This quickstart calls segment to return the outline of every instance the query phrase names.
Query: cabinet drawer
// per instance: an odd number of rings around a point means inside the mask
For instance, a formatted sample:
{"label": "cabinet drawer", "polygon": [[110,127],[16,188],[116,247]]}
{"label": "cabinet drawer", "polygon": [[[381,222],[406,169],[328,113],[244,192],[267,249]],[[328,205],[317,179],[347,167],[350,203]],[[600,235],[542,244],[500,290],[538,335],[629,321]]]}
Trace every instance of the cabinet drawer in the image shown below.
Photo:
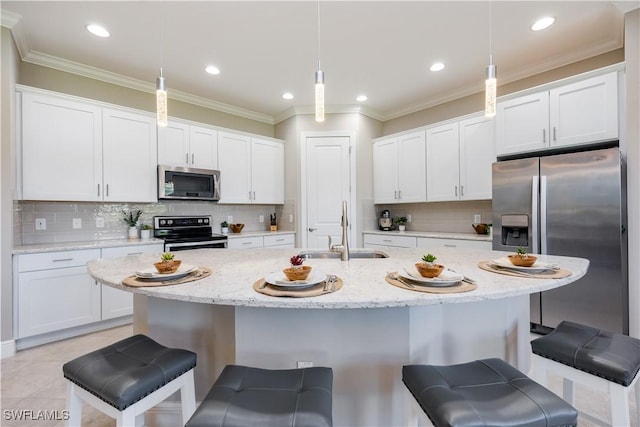
{"label": "cabinet drawer", "polygon": [[445,247],[475,248],[480,249],[486,249],[490,250],[492,247],[492,242],[486,241],[471,240],[455,239],[448,239],[421,237],[417,238],[417,247],[420,248]]}
{"label": "cabinet drawer", "polygon": [[157,244],[145,245],[132,245],[119,247],[103,248],[102,251],[102,258],[108,258],[128,256],[137,255],[158,253],[159,254],[163,252],[163,246],[162,242]]}
{"label": "cabinet drawer", "polygon": [[394,247],[411,248],[416,248],[416,237],[392,235],[387,236],[375,234],[364,234],[364,245],[368,244],[386,246]]}
{"label": "cabinet drawer", "polygon": [[277,235],[272,235],[264,236],[264,247],[273,246],[287,246],[294,247],[295,243],[295,234],[279,234]]}
{"label": "cabinet drawer", "polygon": [[259,248],[263,247],[263,239],[262,235],[257,237],[250,237],[236,238],[232,238],[228,240],[228,248],[232,249],[249,248]]}
{"label": "cabinet drawer", "polygon": [[63,268],[68,267],[85,266],[89,260],[100,258],[100,249],[91,249],[89,250],[83,250],[65,251],[18,255],[18,272]]}

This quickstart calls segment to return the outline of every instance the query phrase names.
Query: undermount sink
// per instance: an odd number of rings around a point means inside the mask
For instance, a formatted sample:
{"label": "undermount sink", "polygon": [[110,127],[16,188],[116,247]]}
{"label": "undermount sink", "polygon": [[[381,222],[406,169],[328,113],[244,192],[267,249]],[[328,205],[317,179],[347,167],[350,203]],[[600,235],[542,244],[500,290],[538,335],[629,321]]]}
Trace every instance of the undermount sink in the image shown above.
{"label": "undermount sink", "polygon": [[[305,251],[299,253],[298,256],[305,259],[340,259],[341,255],[340,252],[324,251]],[[361,251],[356,250],[348,252],[351,259],[367,259],[386,258],[390,257],[385,253],[380,251]]]}

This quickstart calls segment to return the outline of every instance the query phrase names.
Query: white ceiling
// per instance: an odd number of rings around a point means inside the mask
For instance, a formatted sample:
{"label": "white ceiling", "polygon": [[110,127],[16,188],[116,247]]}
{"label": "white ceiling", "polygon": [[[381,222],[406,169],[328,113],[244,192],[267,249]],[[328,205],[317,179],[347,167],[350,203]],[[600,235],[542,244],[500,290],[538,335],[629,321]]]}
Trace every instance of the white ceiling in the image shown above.
{"label": "white ceiling", "polygon": [[[357,105],[369,116],[386,120],[482,90],[489,51],[491,12],[492,54],[498,69],[499,85],[615,49],[623,45],[623,12],[638,7],[639,1],[320,1],[163,1],[1,1],[3,26],[11,27],[23,60],[101,79],[152,92],[162,62],[170,98],[187,100],[273,124],[295,113],[312,111],[314,75],[318,58],[318,6],[320,11],[320,62],[325,73],[327,112],[347,111]],[[108,27],[112,37],[102,40],[86,32],[84,24],[96,22]],[[535,33],[528,27],[542,15],[553,15],[557,22],[549,29]],[[223,71],[217,77],[206,74],[203,69],[208,64],[215,64]],[[443,61],[447,68],[435,74],[428,69],[435,61]],[[289,102],[280,97],[287,90],[296,96]],[[370,97],[362,104],[354,100],[362,92]]]}

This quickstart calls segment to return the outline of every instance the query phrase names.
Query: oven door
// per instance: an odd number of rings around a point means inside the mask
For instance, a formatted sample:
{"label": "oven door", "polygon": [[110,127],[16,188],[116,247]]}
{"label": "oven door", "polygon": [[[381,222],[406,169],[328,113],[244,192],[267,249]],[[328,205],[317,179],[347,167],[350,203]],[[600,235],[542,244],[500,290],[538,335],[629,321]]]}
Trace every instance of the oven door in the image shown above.
{"label": "oven door", "polygon": [[164,248],[165,252],[172,252],[195,249],[214,248],[227,248],[227,240],[217,240],[211,241],[187,242],[165,242]]}

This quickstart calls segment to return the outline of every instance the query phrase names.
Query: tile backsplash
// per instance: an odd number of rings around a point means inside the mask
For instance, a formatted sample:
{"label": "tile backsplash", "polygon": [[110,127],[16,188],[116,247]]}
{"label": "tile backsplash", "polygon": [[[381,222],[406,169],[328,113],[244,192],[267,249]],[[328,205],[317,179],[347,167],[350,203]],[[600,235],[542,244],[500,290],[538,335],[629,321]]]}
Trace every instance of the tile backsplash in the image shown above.
{"label": "tile backsplash", "polygon": [[[211,202],[169,202],[145,204],[113,203],[99,203],[14,201],[14,245],[118,239],[127,238],[128,227],[122,220],[122,210],[135,210],[139,209],[143,211],[139,224],[152,224],[154,215],[212,215],[214,233],[220,233],[219,224],[229,216],[233,216],[233,223],[245,223],[244,231],[261,231],[269,229],[269,215],[275,212],[278,218],[278,229],[283,230],[295,230],[295,222],[289,223],[289,213],[293,212],[294,201],[288,201],[283,205],[222,205]],[[35,230],[36,218],[46,219],[46,230]],[[73,219],[81,219],[81,229],[73,229]],[[104,219],[104,227],[96,228],[96,220],[99,216]],[[264,223],[259,222],[260,215],[264,215]]]}

